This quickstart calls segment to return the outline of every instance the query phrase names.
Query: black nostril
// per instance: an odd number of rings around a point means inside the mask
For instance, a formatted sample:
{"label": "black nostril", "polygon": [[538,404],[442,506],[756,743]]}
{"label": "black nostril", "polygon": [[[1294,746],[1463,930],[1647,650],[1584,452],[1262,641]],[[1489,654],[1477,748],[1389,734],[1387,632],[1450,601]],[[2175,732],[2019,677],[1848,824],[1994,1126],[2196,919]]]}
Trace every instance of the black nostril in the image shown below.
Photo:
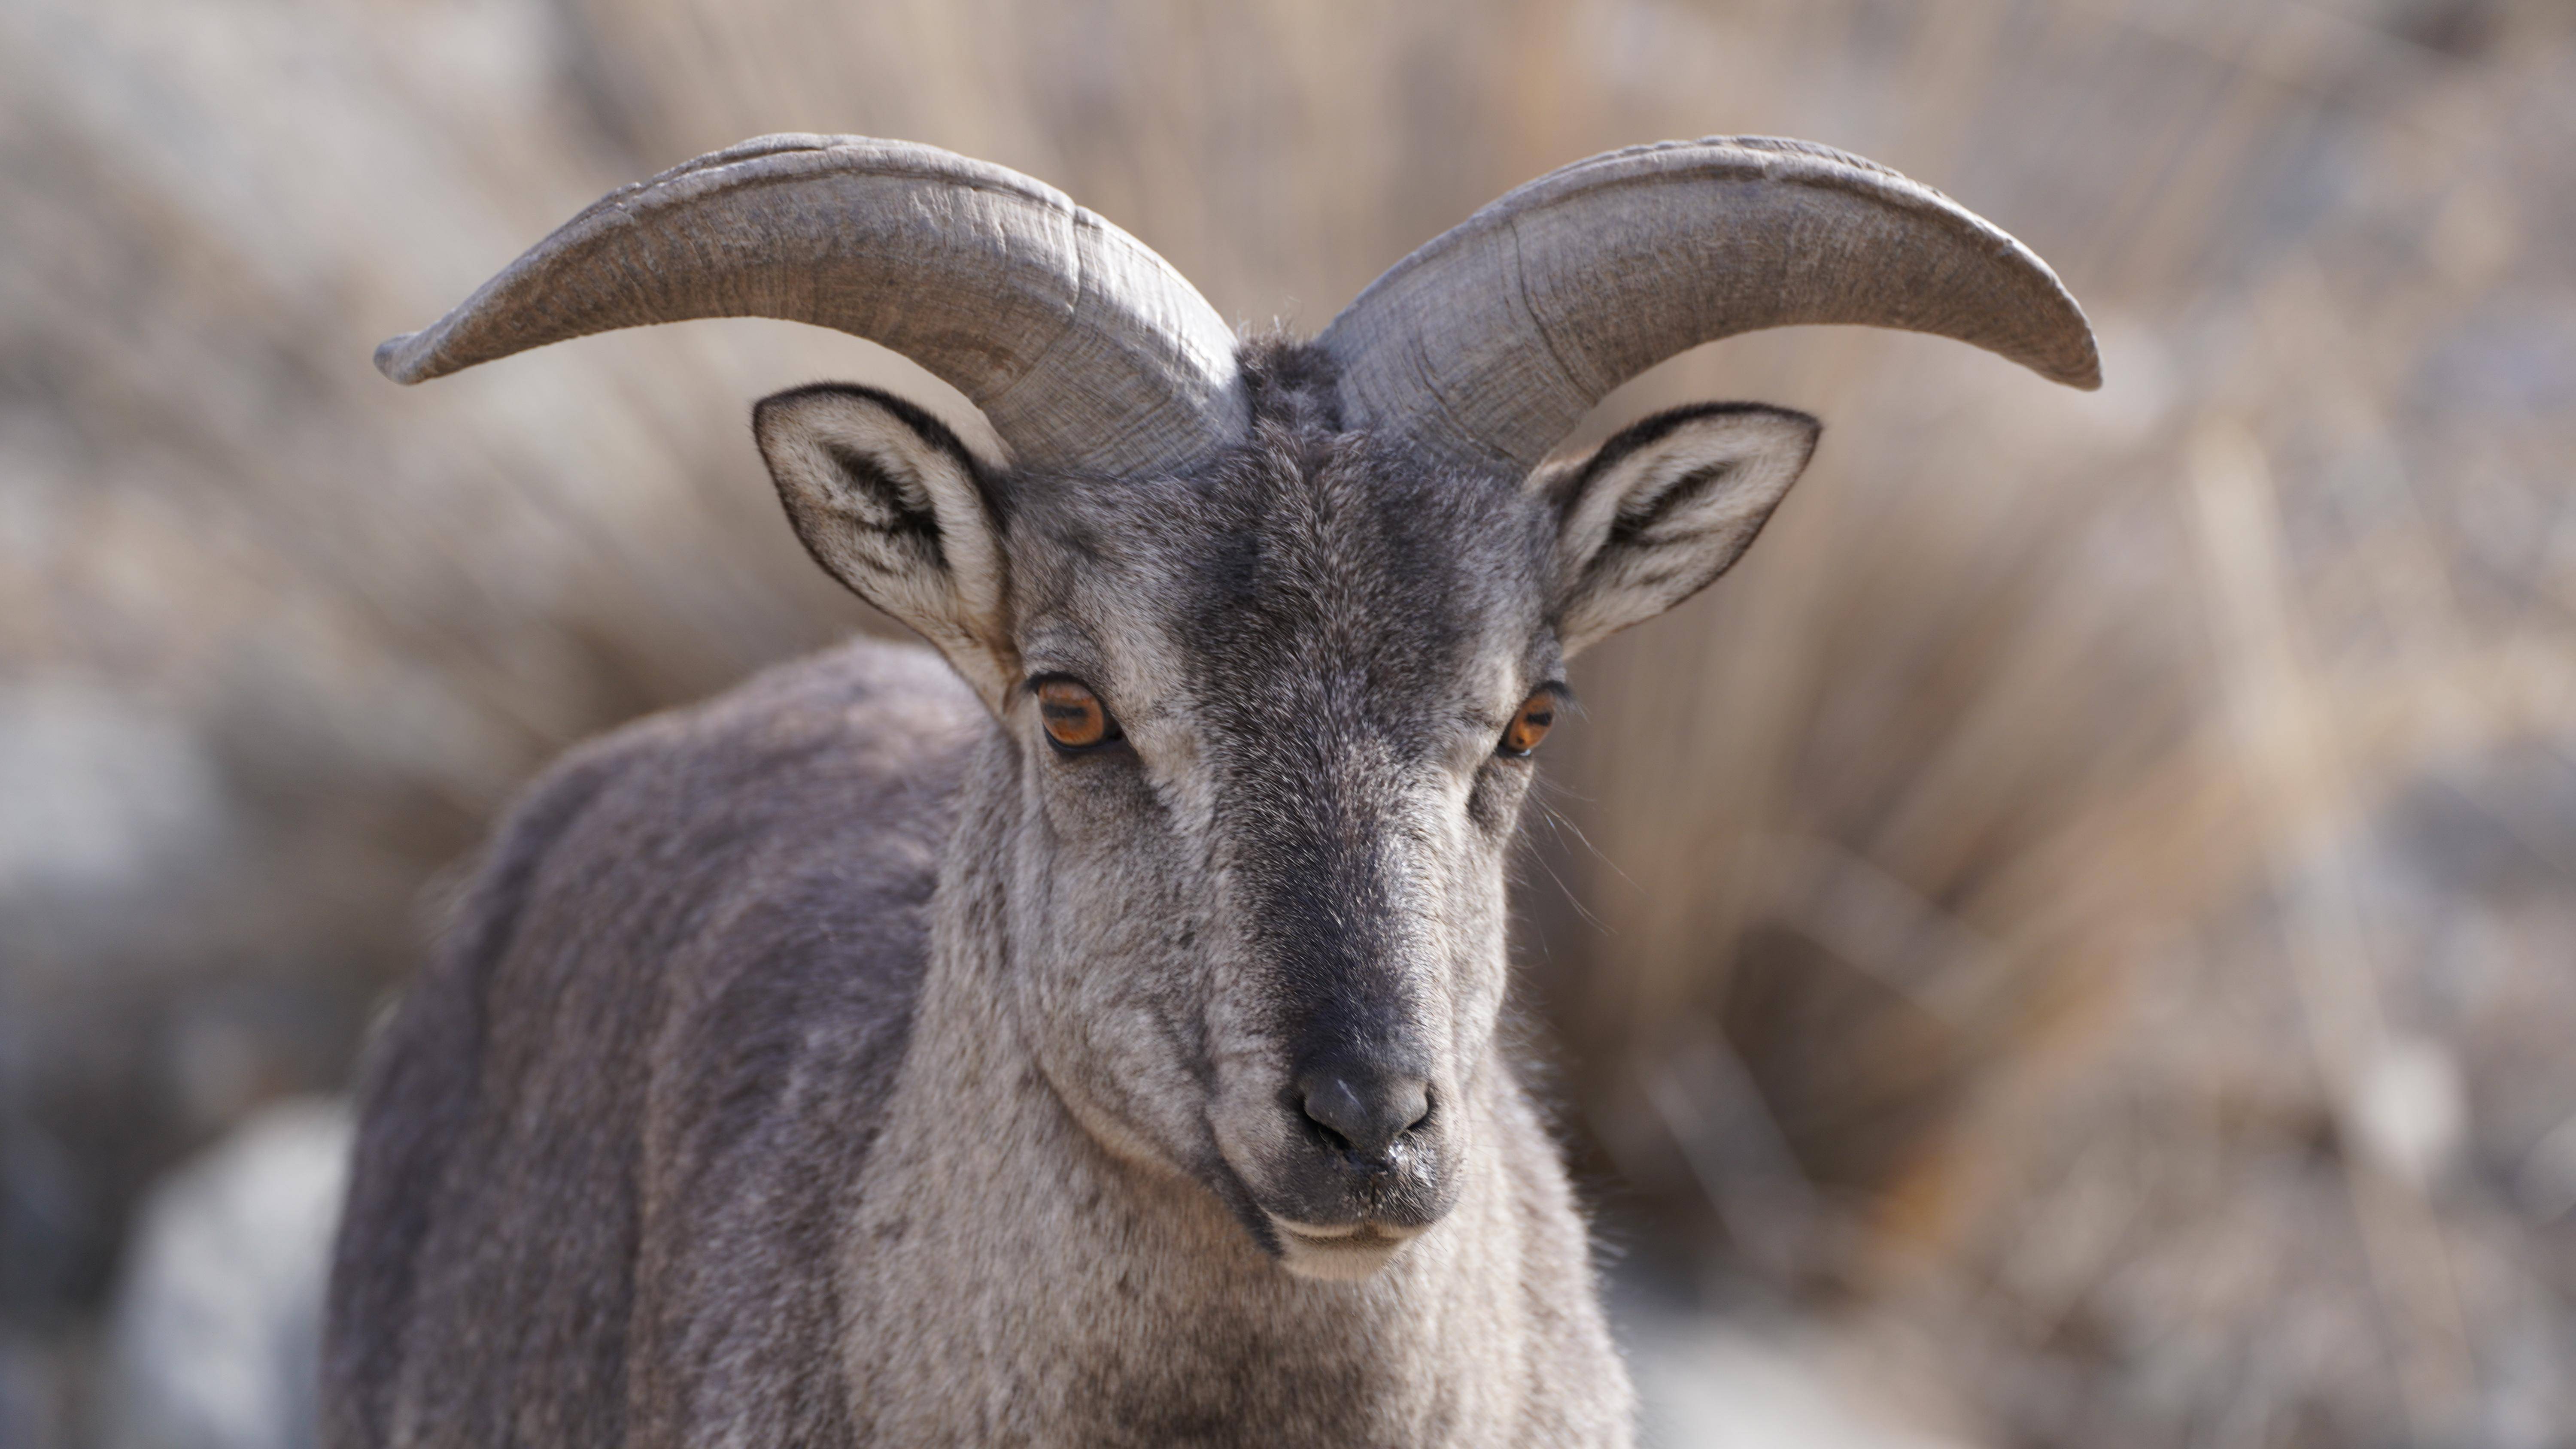
{"label": "black nostril", "polygon": [[1299,1081],[1305,1115],[1348,1150],[1367,1156],[1383,1156],[1402,1135],[1420,1125],[1431,1114],[1427,1082],[1418,1078],[1346,1068],[1327,1068],[1308,1073]]}

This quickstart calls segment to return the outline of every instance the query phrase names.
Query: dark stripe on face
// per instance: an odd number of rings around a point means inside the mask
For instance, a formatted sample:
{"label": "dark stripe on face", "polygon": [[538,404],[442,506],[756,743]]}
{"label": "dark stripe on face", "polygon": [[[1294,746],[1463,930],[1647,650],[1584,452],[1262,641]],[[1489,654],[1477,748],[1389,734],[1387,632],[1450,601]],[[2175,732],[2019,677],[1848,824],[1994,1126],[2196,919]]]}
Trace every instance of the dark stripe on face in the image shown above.
{"label": "dark stripe on face", "polygon": [[1458,685],[1496,618],[1532,617],[1544,541],[1509,488],[1384,466],[1386,459],[1333,447],[1318,454],[1254,447],[1208,481],[1191,503],[1208,530],[1168,620],[1190,669],[1190,695],[1218,781],[1213,822],[1255,968],[1274,976],[1272,1031],[1296,1053],[1337,1049],[1415,1057],[1418,985],[1407,980],[1429,938],[1420,915],[1435,902],[1407,873],[1424,848],[1405,837],[1406,781],[1443,768],[1455,741]]}
{"label": "dark stripe on face", "polygon": [[1218,824],[1254,968],[1270,978],[1268,1030],[1289,1050],[1292,1066],[1311,1064],[1308,1059],[1350,1057],[1421,1073],[1429,1068],[1417,1017],[1424,901],[1406,874],[1400,792],[1365,760],[1373,751],[1331,748],[1320,741],[1273,741],[1230,760]]}

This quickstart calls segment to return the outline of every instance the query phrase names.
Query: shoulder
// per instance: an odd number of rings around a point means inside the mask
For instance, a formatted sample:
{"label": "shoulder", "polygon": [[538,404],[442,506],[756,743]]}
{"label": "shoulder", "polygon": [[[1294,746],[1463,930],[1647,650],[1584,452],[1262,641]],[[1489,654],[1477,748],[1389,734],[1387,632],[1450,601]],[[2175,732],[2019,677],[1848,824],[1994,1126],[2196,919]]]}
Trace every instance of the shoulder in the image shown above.
{"label": "shoulder", "polygon": [[572,750],[531,793],[542,797],[561,780],[644,773],[714,782],[758,779],[803,761],[842,780],[912,777],[925,768],[950,768],[978,732],[986,716],[970,690],[938,656],[926,648],[864,638],[765,670],[715,699],[643,718]]}
{"label": "shoulder", "polygon": [[662,979],[731,975],[731,968],[825,936],[841,936],[835,955],[914,955],[924,926],[912,918],[929,894],[968,756],[989,731],[988,716],[967,686],[930,650],[862,639],[761,673],[714,700],[642,719],[573,750],[529,790],[493,843],[464,932],[506,923],[507,937],[468,950],[491,963],[601,961],[632,990],[639,967]]}
{"label": "shoulder", "polygon": [[943,836],[947,801],[988,718],[969,689],[928,649],[863,639],[768,669],[712,700],[640,719],[570,750],[525,791],[495,838],[485,877],[573,850],[586,877],[687,865],[706,867],[813,832],[875,839],[915,822]]}
{"label": "shoulder", "polygon": [[622,1399],[566,1397],[555,1385],[616,1385],[632,1352],[668,1366],[687,1354],[690,1323],[634,1298],[638,1262],[710,1263],[696,1243],[734,1250],[730,1302],[779,1309],[790,1326],[828,1319],[791,1272],[750,1282],[779,1227],[832,1222],[837,1185],[853,1180],[904,1045],[926,951],[928,903],[967,756],[988,731],[980,703],[929,651],[863,640],[769,670],[713,701],[641,720],[573,750],[525,793],[496,837],[439,953],[370,1052],[363,1120],[333,1284],[326,1389],[334,1443],[384,1443],[407,1412],[452,1419],[456,1442],[497,1442],[517,1423],[614,1422]]}

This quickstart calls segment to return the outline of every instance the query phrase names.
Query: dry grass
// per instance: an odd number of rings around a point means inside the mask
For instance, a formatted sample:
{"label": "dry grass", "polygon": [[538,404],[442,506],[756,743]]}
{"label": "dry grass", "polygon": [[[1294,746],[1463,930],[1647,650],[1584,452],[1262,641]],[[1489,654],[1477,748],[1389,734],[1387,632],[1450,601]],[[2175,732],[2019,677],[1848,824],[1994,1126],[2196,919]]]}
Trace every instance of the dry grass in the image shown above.
{"label": "dry grass", "polygon": [[[264,1093],[333,1076],[368,999],[409,960],[403,904],[554,748],[635,711],[698,695],[859,620],[793,549],[742,435],[748,399],[813,375],[874,375],[964,405],[873,348],[782,324],[726,323],[585,341],[410,393],[365,369],[376,339],[430,318],[532,238],[611,185],[758,131],[851,130],[930,140],[1043,175],[1149,240],[1243,322],[1318,324],[1388,262],[1510,184],[1590,152],[1649,137],[1757,130],[1835,142],[1945,187],[2049,255],[2102,323],[2110,387],[2077,398],[1947,344],[1827,328],[1749,338],[1672,362],[1603,405],[1592,431],[1669,401],[1739,395],[1812,409],[1830,425],[1819,464],[1737,577],[1586,659],[1532,873],[1533,985],[1565,1041],[1566,1092],[1646,1256],[1824,1306],[1872,1341],[1924,1336],[1966,1416],[2002,1443],[2566,1442],[2576,1413],[2558,1379],[2576,1341],[2576,983],[2576,522],[2563,477],[2576,430],[2576,32],[2548,3],[2033,0],[1345,4],[458,0],[358,10],[288,1],[12,0],[0,16],[0,711],[135,721],[204,804],[174,826],[110,782],[69,801],[103,824],[91,867],[0,881],[14,949],[0,976],[0,1119],[17,1183],[46,1141],[100,1225],[159,1161]],[[113,1235],[88,1227],[63,1282],[6,1281],[13,1315],[91,1294]]]}

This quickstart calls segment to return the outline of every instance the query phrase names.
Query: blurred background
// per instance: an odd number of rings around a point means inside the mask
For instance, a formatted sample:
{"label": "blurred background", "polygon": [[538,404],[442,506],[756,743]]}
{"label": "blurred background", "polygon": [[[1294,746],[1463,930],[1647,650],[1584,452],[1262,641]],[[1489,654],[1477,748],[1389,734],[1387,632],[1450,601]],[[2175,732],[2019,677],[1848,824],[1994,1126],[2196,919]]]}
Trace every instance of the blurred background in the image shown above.
{"label": "blurred background", "polygon": [[1242,324],[1316,328],[1382,268],[1514,183],[1622,143],[1732,131],[1796,135],[1855,150],[1949,191],[2049,257],[2098,322],[2108,386],[2077,396],[1953,343],[1838,328],[1761,333],[1683,356],[1610,398],[1588,432],[1682,400],[1749,397],[1825,418],[1817,463],[1746,563],[1704,596],[1582,659],[1523,868],[1527,1011],[1601,1228],[1654,1442],[1673,1445],[2576,1445],[2576,452],[2576,12],[2557,0],[1258,0],[378,0],[0,0],[0,1446],[302,1445],[315,1254],[329,1231],[351,1058],[510,793],[567,743],[881,621],[837,591],[792,542],[747,437],[753,398],[819,376],[893,384],[974,425],[960,398],[866,343],[781,323],[706,323],[581,340],[411,391],[375,376],[370,348],[431,318],[601,192],[768,130],[850,131],[929,141],[1048,179],[1154,245]]}

